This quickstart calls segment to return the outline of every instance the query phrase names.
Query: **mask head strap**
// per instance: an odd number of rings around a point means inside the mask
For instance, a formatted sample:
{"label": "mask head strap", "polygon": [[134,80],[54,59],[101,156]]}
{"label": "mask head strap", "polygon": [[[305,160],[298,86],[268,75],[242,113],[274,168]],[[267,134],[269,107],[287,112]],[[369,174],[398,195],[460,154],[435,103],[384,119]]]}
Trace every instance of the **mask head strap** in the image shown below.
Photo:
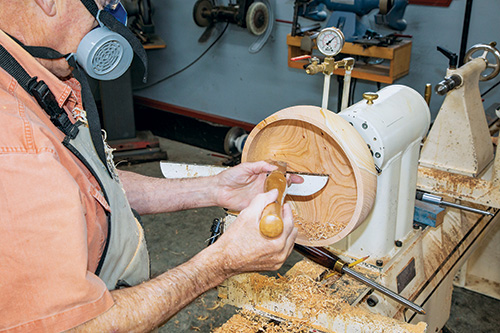
{"label": "mask head strap", "polygon": [[64,55],[57,51],[53,49],[47,47],[39,46],[27,46],[25,45],[16,38],[12,36],[8,33],[7,35],[34,57],[44,59],[55,59],[66,58],[67,60],[71,57],[72,53],[66,54]]}

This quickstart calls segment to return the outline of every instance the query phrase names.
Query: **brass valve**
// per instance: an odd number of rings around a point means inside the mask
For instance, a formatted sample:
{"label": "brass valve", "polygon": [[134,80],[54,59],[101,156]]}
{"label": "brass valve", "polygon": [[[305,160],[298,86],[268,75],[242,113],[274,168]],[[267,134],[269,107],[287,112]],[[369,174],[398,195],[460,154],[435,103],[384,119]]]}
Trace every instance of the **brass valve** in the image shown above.
{"label": "brass valve", "polygon": [[322,63],[319,62],[321,61],[317,58],[315,57],[311,59],[311,63],[307,66],[306,71],[307,75],[314,75],[321,72],[326,73],[324,72],[328,71],[328,67],[330,67],[330,60],[333,58],[325,58],[325,61]]}
{"label": "brass valve", "polygon": [[349,57],[338,61],[335,61],[333,57],[326,57],[323,63],[319,63],[319,58],[313,58],[310,65],[306,69],[306,73],[310,75],[314,75],[321,72],[324,74],[329,75],[333,74],[334,71],[339,68],[344,68],[348,71],[352,70],[354,63],[354,58]]}

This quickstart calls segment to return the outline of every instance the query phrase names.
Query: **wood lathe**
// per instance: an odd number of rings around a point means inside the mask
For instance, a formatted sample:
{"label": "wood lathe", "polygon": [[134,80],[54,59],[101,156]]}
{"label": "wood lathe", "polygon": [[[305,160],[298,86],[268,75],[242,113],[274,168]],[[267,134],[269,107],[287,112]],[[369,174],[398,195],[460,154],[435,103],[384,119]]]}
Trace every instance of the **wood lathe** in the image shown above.
{"label": "wood lathe", "polygon": [[[486,256],[494,256],[488,248],[498,253],[500,193],[500,153],[493,145],[478,89],[479,79],[486,69],[499,69],[500,53],[491,45],[475,45],[468,55],[468,62],[460,68],[449,68],[447,77],[454,75],[456,85],[450,88],[430,132],[430,113],[424,98],[414,90],[400,85],[391,85],[357,103],[337,114],[315,106],[297,106],[279,111],[258,124],[248,137],[242,156],[242,161],[271,160],[285,161],[290,171],[328,174],[330,179],[322,190],[309,197],[286,196],[285,201],[291,204],[299,235],[296,243],[309,246],[323,246],[335,253],[347,264],[369,255],[367,260],[351,268],[424,308],[426,315],[417,314],[382,294],[344,275],[335,274],[308,260],[299,261],[285,276],[271,277],[258,274],[245,274],[228,279],[218,288],[221,301],[246,310],[215,332],[233,332],[238,321],[258,323],[241,332],[260,332],[280,325],[294,332],[438,332],[449,318],[453,281],[465,287],[472,273],[467,267],[474,267],[474,275],[483,272],[482,280],[498,286],[498,274],[487,274],[484,258],[476,254],[467,262],[477,247],[482,246]],[[436,205],[416,201],[417,190],[453,204],[433,210]],[[413,222],[418,208],[427,212],[427,219]],[[490,288],[492,297],[500,297],[497,288]],[[471,56],[477,49],[484,53],[478,59]],[[491,52],[497,64],[485,60]],[[226,216],[226,223],[231,223],[233,216]],[[471,210],[459,209],[463,206],[475,209]],[[496,245],[486,244],[485,238]]]}

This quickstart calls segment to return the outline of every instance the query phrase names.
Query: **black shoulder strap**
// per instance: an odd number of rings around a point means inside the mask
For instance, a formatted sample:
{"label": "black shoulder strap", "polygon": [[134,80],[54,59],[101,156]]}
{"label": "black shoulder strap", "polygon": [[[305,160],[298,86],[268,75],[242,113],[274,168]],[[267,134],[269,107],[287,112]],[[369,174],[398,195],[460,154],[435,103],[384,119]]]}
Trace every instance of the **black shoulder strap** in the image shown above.
{"label": "black shoulder strap", "polygon": [[[15,78],[22,87],[37,100],[38,104],[45,110],[56,127],[58,127],[63,133],[71,138],[75,138],[78,132],[78,128],[72,124],[67,114],[58,104],[53,94],[44,81],[38,81],[36,77],[31,77],[24,69],[4,47],[0,44],[0,67],[4,68],[11,76]],[[101,132],[101,127],[98,112],[86,77],[75,62],[69,65],[76,67],[74,72],[76,79],[82,84],[82,98],[84,107],[87,113],[87,118],[92,139],[95,148],[102,163],[108,168]],[[53,59],[61,58],[64,56],[59,54],[60,56],[54,55]]]}
{"label": "black shoulder strap", "polygon": [[60,129],[64,134],[73,138],[78,134],[78,128],[72,124],[66,112],[61,108],[59,106],[53,94],[44,81],[38,81],[36,77],[31,77],[24,69],[1,44],[0,46],[0,66],[6,70],[11,76],[15,78],[24,90],[25,90],[36,99],[39,105],[46,111],[54,125]]}

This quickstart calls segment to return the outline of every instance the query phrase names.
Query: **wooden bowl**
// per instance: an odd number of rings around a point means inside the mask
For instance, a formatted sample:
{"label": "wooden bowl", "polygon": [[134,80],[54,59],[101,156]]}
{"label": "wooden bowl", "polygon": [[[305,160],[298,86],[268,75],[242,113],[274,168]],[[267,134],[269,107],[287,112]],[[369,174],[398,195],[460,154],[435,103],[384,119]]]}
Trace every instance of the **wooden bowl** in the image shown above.
{"label": "wooden bowl", "polygon": [[283,161],[288,163],[288,171],[328,174],[330,179],[322,190],[310,196],[287,196],[286,201],[291,204],[294,216],[294,221],[300,232],[296,242],[303,245],[318,246],[330,245],[344,238],[363,222],[373,205],[376,193],[376,172],[374,162],[366,143],[354,128],[341,117],[329,111],[313,106],[294,106],[280,111],[270,116],[258,124],[248,136],[242,155],[242,162],[265,160]]}

